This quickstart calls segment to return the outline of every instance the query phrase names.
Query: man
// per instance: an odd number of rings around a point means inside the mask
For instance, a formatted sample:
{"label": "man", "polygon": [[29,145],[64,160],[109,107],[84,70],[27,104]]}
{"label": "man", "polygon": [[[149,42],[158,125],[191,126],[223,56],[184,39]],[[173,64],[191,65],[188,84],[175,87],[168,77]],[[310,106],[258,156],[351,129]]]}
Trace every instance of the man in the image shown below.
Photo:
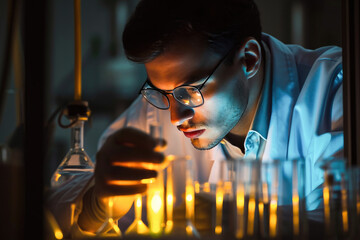
{"label": "man", "polygon": [[[156,177],[157,172],[144,167],[146,163],[152,163],[156,166],[164,161],[164,155],[170,154],[181,155],[185,153],[197,161],[194,167],[200,181],[216,181],[216,168],[223,158],[250,158],[262,160],[304,158],[307,173],[306,192],[309,197],[308,209],[315,209],[319,204],[319,194],[311,195],[323,182],[322,173],[316,166],[320,160],[335,156],[342,156],[343,146],[342,117],[342,74],[341,49],[337,47],[324,47],[312,51],[293,45],[286,45],[261,31],[259,15],[256,5],[252,0],[142,0],[127,24],[123,36],[124,47],[127,57],[135,62],[144,63],[148,77],[142,88],[141,95],[105,132],[100,142],[100,149],[96,157],[95,182],[84,187],[85,179],[72,184],[72,189],[77,189],[74,199],[79,199],[78,230],[94,232],[100,227],[106,216],[104,197],[118,195],[118,204],[114,214],[118,219],[127,212],[134,200],[133,194],[145,192],[147,185],[140,180]],[[167,149],[163,154],[155,151],[157,140],[147,134],[152,122],[160,123],[163,128],[163,137],[167,142]],[[65,223],[63,229],[69,230]]]}

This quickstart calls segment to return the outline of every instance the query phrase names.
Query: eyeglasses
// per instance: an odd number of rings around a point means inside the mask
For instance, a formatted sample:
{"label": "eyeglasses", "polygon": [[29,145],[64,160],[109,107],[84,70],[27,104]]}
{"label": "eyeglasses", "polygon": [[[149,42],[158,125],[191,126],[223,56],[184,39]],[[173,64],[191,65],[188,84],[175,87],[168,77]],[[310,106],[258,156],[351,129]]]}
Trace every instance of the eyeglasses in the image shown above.
{"label": "eyeglasses", "polygon": [[205,84],[211,77],[227,56],[227,53],[218,63],[213,70],[209,76],[207,77],[203,83],[197,86],[187,85],[182,85],[177,87],[172,90],[162,90],[157,88],[151,84],[151,83],[148,77],[145,82],[140,91],[144,98],[151,104],[157,108],[164,110],[169,109],[170,105],[169,99],[167,95],[171,94],[175,100],[184,105],[193,108],[198,107],[204,104],[204,99],[202,94],[200,90],[202,89]]}

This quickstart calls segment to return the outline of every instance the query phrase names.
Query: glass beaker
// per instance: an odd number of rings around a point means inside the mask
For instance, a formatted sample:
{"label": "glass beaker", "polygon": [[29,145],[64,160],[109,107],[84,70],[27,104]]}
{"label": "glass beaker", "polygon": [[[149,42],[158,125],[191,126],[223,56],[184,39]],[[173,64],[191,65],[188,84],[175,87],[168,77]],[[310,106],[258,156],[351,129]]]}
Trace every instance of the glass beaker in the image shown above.
{"label": "glass beaker", "polygon": [[324,205],[324,222],[325,236],[329,238],[350,239],[356,239],[359,233],[360,213],[360,171],[359,167],[346,167],[346,160],[341,158],[325,159],[321,167],[324,171],[323,203]]}
{"label": "glass beaker", "polygon": [[256,160],[250,159],[236,159],[235,162],[235,197],[236,201],[235,228],[235,234],[236,238],[255,238],[259,237],[259,216],[261,216],[263,209],[263,202],[259,201],[259,186],[261,181],[260,172],[260,162]]}
{"label": "glass beaker", "polygon": [[175,156],[169,155],[168,157],[172,159],[165,173],[166,178],[165,189],[165,213],[166,219],[165,234],[171,234],[179,236],[188,236],[201,237],[195,226],[195,191],[194,174],[192,166],[192,161],[191,157],[187,155],[183,156]]}
{"label": "glass beaker", "polygon": [[94,172],[94,165],[90,158],[85,151],[84,146],[84,141],[83,137],[84,131],[84,121],[80,120],[71,128],[71,146],[69,151],[64,158],[56,170],[53,174],[51,180],[51,186],[54,187],[59,186],[75,177],[75,176]]}

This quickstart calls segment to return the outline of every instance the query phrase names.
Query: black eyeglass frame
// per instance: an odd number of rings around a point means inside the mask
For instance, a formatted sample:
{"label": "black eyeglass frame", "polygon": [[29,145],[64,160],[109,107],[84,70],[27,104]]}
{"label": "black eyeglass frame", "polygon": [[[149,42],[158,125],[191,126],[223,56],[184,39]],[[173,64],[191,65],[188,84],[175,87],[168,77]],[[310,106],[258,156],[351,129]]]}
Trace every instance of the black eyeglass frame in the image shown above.
{"label": "black eyeglass frame", "polygon": [[[200,94],[200,95],[202,99],[202,103],[198,105],[194,106],[190,106],[191,108],[195,108],[203,105],[204,103],[204,98],[202,94],[201,90],[206,83],[216,71],[218,68],[223,62],[227,57],[231,51],[229,51],[217,64],[214,68],[213,70],[205,80],[204,82],[196,86],[191,85],[187,85],[187,84],[179,86],[171,90],[162,90],[157,88],[153,85],[148,77],[147,78],[145,82],[142,86],[139,92],[150,104],[157,108],[162,110],[166,110],[170,108],[170,101],[167,95],[170,94],[174,97],[174,99],[185,106],[189,107],[189,106],[185,104],[179,100],[177,98],[173,93],[176,89],[185,87],[189,87],[196,88]],[[168,105],[166,108],[162,108],[155,105],[149,100],[143,92],[145,90],[154,90],[160,93],[167,98]],[[151,88],[144,88],[147,83]]]}

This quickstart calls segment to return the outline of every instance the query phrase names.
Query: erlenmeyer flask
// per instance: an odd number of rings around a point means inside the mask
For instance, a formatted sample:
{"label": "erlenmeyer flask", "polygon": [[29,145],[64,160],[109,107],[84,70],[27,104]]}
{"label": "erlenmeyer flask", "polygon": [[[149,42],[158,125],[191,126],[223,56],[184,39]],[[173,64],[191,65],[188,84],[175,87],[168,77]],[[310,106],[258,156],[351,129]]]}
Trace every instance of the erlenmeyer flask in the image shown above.
{"label": "erlenmeyer flask", "polygon": [[66,155],[63,160],[54,173],[51,179],[51,186],[53,187],[58,186],[67,181],[73,178],[74,176],[82,174],[91,173],[94,171],[94,165],[93,163],[85,151],[83,146],[84,140],[83,142],[84,121],[78,120],[74,125],[71,130],[71,147],[69,151]]}
{"label": "erlenmeyer flask", "polygon": [[102,226],[97,230],[96,234],[97,236],[106,237],[116,237],[121,236],[121,232],[118,226],[116,221],[114,220],[113,215],[114,197],[108,197],[107,201],[108,199],[107,205],[108,209],[106,219]]}
{"label": "erlenmeyer flask", "polygon": [[141,235],[145,235],[149,234],[149,229],[142,220],[142,198],[141,194],[138,194],[136,197],[134,204],[135,212],[135,217],[134,222],[130,225],[125,234],[128,235],[136,234]]}

